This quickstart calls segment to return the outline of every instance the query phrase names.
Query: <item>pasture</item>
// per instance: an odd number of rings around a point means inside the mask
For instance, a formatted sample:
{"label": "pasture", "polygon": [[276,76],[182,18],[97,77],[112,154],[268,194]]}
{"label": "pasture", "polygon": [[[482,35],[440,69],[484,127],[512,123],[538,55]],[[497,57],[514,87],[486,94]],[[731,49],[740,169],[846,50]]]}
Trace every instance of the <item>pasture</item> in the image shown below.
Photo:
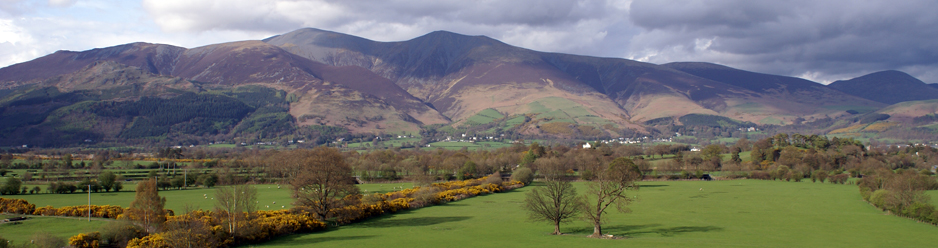
{"label": "pasture", "polygon": [[[101,230],[107,223],[113,220],[94,218],[89,222],[87,218],[67,217],[57,217],[29,216],[30,219],[15,224],[11,223],[0,224],[0,237],[9,240],[12,244],[17,245],[28,242],[40,231],[48,233],[57,237],[66,239],[79,233],[83,233]],[[11,215],[0,214],[0,219],[5,219],[17,216]]]}
{"label": "pasture", "polygon": [[[586,238],[592,231],[592,226],[578,220],[562,226],[563,236],[551,236],[552,227],[547,223],[534,223],[526,221],[527,216],[520,206],[529,187],[510,192],[477,197],[438,206],[408,211],[334,229],[326,232],[288,236],[257,246],[264,247],[449,247],[455,246],[476,247],[758,247],[932,247],[938,240],[937,227],[885,214],[861,200],[856,186],[803,182],[799,183],[751,180],[730,180],[726,181],[678,181],[644,182],[630,214],[612,213],[603,230],[623,239],[602,240]],[[585,184],[578,183],[578,192],[585,192]]]}
{"label": "pasture", "polygon": [[[28,216],[32,219],[18,224],[0,224],[0,237],[19,243],[30,240],[37,231],[45,231],[66,239],[76,234],[100,230],[111,219],[92,218],[90,223],[87,218]],[[167,198],[165,209],[173,209],[177,213],[181,213],[189,209],[202,209],[209,210],[213,209],[215,203],[214,194],[217,189],[192,188],[185,190],[174,190],[160,191],[159,195]],[[258,210],[265,210],[287,208],[293,208],[290,187],[285,185],[266,185],[257,185],[258,195]],[[2,196],[6,198],[13,198],[24,199],[40,207],[45,206],[61,207],[66,206],[86,205],[88,201],[88,193],[75,193],[73,194],[43,194]],[[129,191],[91,194],[92,205],[115,205],[125,207],[129,207],[135,196],[132,184]],[[359,186],[363,193],[384,193],[413,187],[413,183],[383,183],[381,184],[364,184]],[[0,220],[16,216],[14,215],[0,215]]]}
{"label": "pasture", "polygon": [[[749,180],[728,180],[724,181],[644,181],[640,190],[633,193],[637,200],[631,205],[632,213],[611,212],[603,231],[620,238],[602,240],[586,238],[592,231],[592,226],[579,220],[563,225],[564,236],[551,236],[552,227],[546,222],[527,222],[527,214],[521,208],[525,193],[539,184],[508,192],[476,197],[441,205],[402,212],[317,233],[292,235],[259,245],[263,247],[435,247],[470,246],[486,247],[501,246],[542,247],[686,247],[690,246],[717,247],[931,247],[938,239],[938,227],[883,213],[861,199],[856,186],[814,183]],[[104,221],[96,221],[43,217],[29,221],[43,225],[1,225],[0,232],[5,238],[16,240],[28,239],[41,227],[72,228],[55,232],[69,236],[101,226]],[[214,189],[162,190],[159,195],[167,197],[167,208],[182,212],[187,206],[206,209],[212,208]],[[64,194],[16,195],[40,206],[63,206],[87,204],[87,194]],[[276,200],[276,207],[290,207],[290,191],[287,186],[258,185],[258,199],[261,210]],[[92,194],[92,204],[128,206],[135,192]],[[414,186],[408,183],[361,184],[363,192],[386,192]],[[576,183],[580,194],[586,191],[585,183]]]}
{"label": "pasture", "polygon": [[[167,198],[165,208],[180,213],[188,209],[197,209],[212,210],[216,201],[214,197],[216,188],[208,188],[195,187],[183,190],[171,190],[159,191],[160,196]],[[256,185],[259,210],[275,210],[292,207],[291,189],[289,185],[263,184]],[[2,197],[9,198],[24,199],[38,207],[49,206],[58,207],[84,205],[88,205],[88,193],[74,193],[72,194],[42,194],[8,195]],[[134,185],[129,183],[123,192],[107,192],[91,193],[91,205],[111,205],[129,207],[135,196]],[[358,185],[363,193],[383,193],[400,190],[404,188],[412,188],[414,184],[407,182],[401,183],[379,183]]]}

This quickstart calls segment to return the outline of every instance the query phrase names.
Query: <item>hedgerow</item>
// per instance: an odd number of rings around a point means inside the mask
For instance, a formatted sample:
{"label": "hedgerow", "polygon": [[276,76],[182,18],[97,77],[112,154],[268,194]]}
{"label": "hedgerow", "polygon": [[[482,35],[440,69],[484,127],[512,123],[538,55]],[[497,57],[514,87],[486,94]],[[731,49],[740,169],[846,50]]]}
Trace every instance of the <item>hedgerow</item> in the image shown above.
{"label": "hedgerow", "polygon": [[[324,230],[327,225],[299,207],[288,210],[257,211],[250,213],[244,213],[249,220],[239,225],[237,233],[229,233],[223,216],[228,213],[198,210],[177,216],[168,216],[162,232],[152,234],[130,240],[127,247],[173,247],[173,243],[182,240],[190,240],[201,247],[226,247],[263,242],[283,235],[314,232]],[[496,183],[487,177],[482,178],[433,184],[425,187],[416,187],[393,192],[363,196],[359,195],[347,196],[343,202],[352,202],[356,203],[333,209],[332,216],[338,216],[331,221],[338,225],[356,222],[383,215],[430,205],[459,200],[479,195],[500,192],[524,186],[520,181]],[[101,243],[101,235],[96,232],[75,235],[69,240],[72,247],[98,247]],[[84,213],[87,217],[87,206],[76,206],[59,208],[45,207],[32,211],[36,213],[42,213],[63,215]],[[123,209],[115,206],[92,206],[93,215],[99,217],[114,218],[121,215]]]}

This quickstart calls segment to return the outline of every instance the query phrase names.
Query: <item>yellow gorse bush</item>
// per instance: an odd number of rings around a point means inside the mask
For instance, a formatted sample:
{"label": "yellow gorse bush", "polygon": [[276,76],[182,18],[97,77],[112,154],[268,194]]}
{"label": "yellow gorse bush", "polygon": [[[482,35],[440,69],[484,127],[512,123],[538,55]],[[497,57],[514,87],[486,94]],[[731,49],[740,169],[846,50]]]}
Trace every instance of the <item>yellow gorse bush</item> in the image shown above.
{"label": "yellow gorse bush", "polygon": [[129,241],[126,247],[129,248],[171,248],[164,238],[160,233],[155,233],[146,236],[142,238],[136,238]]}
{"label": "yellow gorse bush", "polygon": [[[86,217],[88,216],[89,206],[85,205],[80,206],[69,206],[57,208],[50,206],[43,207],[36,209],[32,212],[33,215],[54,216]],[[105,206],[90,205],[92,217],[107,218],[115,219],[124,213],[125,209],[119,206],[103,205]]]}
{"label": "yellow gorse bush", "polygon": [[[250,225],[250,229],[239,227],[239,230],[249,230],[233,234],[228,232],[224,225],[224,218],[217,218],[223,213],[214,213],[210,211],[197,210],[178,216],[167,217],[167,226],[173,226],[173,222],[197,219],[209,227],[209,232],[219,239],[215,246],[236,246],[242,244],[255,243],[272,239],[279,236],[296,233],[308,233],[326,229],[326,224],[308,214],[296,209],[280,210],[259,211],[249,214],[254,218],[242,225]],[[422,190],[421,186],[398,191],[374,195],[381,198],[367,203],[361,203],[361,195],[346,196],[345,202],[359,202],[330,210],[337,224],[350,223],[367,219],[412,208],[415,200],[414,196]],[[504,182],[500,184],[485,183],[487,176],[483,178],[432,184],[428,186],[437,190],[431,200],[435,203],[449,202],[479,195],[494,193],[521,187],[523,183],[516,181]],[[166,230],[162,232],[131,240],[126,247],[170,247],[170,243],[166,239],[178,232],[187,230]],[[79,234],[72,238],[77,242],[94,243],[87,240],[92,234]]]}
{"label": "yellow gorse bush", "polygon": [[35,204],[31,204],[27,201],[22,199],[18,199],[0,198],[0,212],[6,213],[25,214],[32,214],[36,209]]}
{"label": "yellow gorse bush", "polygon": [[81,233],[76,235],[69,238],[69,243],[70,247],[79,248],[96,248],[100,247],[100,232],[92,232],[90,233]]}

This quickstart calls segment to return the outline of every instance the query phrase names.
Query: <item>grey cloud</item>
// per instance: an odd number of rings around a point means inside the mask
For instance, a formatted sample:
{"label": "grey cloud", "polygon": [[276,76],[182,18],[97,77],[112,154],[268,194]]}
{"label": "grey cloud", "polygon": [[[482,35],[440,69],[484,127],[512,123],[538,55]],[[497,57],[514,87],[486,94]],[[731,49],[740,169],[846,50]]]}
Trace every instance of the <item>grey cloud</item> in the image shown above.
{"label": "grey cloud", "polygon": [[346,1],[324,0],[294,1],[281,0],[269,1],[251,0],[205,1],[194,5],[185,1],[158,0],[144,0],[144,6],[160,27],[166,31],[199,32],[214,30],[239,30],[259,32],[284,32],[303,27],[312,27],[342,32],[382,41],[409,39],[436,30],[444,30],[473,35],[484,35],[503,40],[511,44],[539,50],[605,56],[624,56],[626,47],[620,41],[629,39],[623,33],[634,32],[627,23],[627,13],[617,7],[615,2],[604,0],[561,1],[541,1],[535,0],[513,1],[492,0],[474,1],[451,0],[423,1],[388,0]]}
{"label": "grey cloud", "polygon": [[[857,76],[881,70],[894,69],[903,70],[927,82],[938,82],[932,71],[938,68],[938,43],[934,42],[938,36],[938,17],[931,12],[938,7],[938,1],[881,1],[849,2],[819,1],[703,1],[679,2],[637,0],[632,3],[630,20],[644,30],[631,41],[632,57],[660,63],[682,60],[720,62],[735,67],[763,72],[795,76],[813,74],[815,79],[829,81]],[[699,50],[695,45],[698,40],[712,41],[709,46]]]}

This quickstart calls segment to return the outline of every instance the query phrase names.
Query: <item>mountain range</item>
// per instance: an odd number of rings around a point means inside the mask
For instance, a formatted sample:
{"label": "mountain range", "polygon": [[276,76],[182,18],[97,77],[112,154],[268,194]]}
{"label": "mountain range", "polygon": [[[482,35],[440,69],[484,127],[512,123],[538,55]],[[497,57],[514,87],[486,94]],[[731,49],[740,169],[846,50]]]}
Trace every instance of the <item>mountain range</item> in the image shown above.
{"label": "mountain range", "polygon": [[620,136],[629,133],[654,133],[656,124],[687,125],[685,116],[712,116],[740,123],[786,125],[800,122],[868,114],[899,102],[938,99],[938,90],[900,71],[885,71],[825,85],[799,78],[758,73],[705,62],[677,62],[660,65],[618,58],[605,58],[535,51],[513,46],[485,36],[468,36],[439,30],[407,41],[379,42],[335,32],[306,28],[260,40],[216,44],[190,49],[162,44],[134,43],[79,52],[62,51],[0,69],[0,145],[35,144],[50,146],[103,141],[154,141],[191,142],[237,138],[259,140],[298,136],[310,138],[327,133],[415,133],[428,126],[474,127],[503,123],[498,130],[522,134],[579,137]]}

